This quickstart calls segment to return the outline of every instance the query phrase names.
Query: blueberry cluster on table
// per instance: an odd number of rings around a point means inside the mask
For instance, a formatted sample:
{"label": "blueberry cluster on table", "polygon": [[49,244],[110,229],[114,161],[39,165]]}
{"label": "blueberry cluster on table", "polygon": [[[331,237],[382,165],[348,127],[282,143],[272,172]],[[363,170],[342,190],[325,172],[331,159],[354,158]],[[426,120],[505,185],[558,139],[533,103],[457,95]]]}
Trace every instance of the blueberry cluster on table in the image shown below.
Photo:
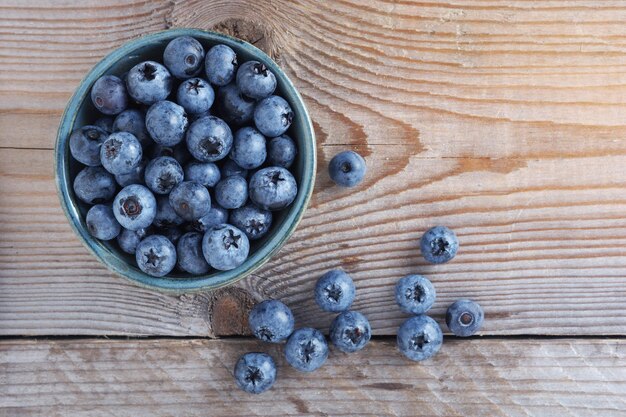
{"label": "blueberry cluster on table", "polygon": [[70,154],[84,166],[73,179],[73,191],[79,200],[91,206],[85,219],[88,232],[99,240],[116,240],[121,251],[135,256],[137,266],[147,274],[159,277],[167,275],[176,268],[190,274],[204,274],[212,269],[224,271],[239,267],[249,255],[251,241],[266,236],[272,225],[274,213],[290,206],[297,195],[298,185],[290,170],[297,155],[297,145],[286,133],[293,121],[294,113],[287,101],[274,93],[277,86],[276,76],[263,63],[253,60],[239,64],[236,52],[226,45],[214,45],[206,53],[201,43],[192,37],[182,36],[172,40],[163,50],[163,62],[141,61],[122,76],[104,75],[94,82],[90,92],[93,105],[103,116],[89,125],[76,128],[69,138]]}

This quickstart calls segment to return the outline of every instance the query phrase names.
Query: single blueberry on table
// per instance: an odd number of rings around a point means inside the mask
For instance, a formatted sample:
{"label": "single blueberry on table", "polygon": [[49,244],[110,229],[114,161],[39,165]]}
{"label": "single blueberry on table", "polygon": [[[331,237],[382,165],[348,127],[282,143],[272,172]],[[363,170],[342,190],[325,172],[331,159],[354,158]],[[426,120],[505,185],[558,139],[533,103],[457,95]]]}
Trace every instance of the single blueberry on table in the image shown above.
{"label": "single blueberry on table", "polygon": [[445,263],[455,257],[459,247],[459,242],[454,232],[445,226],[435,226],[424,233],[420,241],[420,247],[423,257],[429,262],[435,264],[440,264]]}
{"label": "single blueberry on table", "polygon": [[222,44],[218,44],[209,49],[205,58],[205,74],[210,83],[217,86],[224,86],[228,84],[234,79],[238,65],[236,53],[229,47]]}
{"label": "single blueberry on table", "polygon": [[175,158],[163,156],[154,159],[149,162],[145,170],[145,183],[155,194],[167,194],[177,185],[183,181],[184,173],[182,168]]}
{"label": "single blueberry on table", "polygon": [[283,135],[270,139],[267,146],[267,160],[270,165],[289,169],[295,160],[297,153],[297,148],[294,141],[288,136],[283,134]]}
{"label": "single blueberry on table", "polygon": [[206,260],[213,268],[223,271],[234,269],[241,265],[246,259],[249,253],[250,246],[248,238],[242,231],[231,225],[223,224],[211,228],[205,234],[203,238],[203,253]]}
{"label": "single blueberry on table", "polygon": [[143,147],[147,147],[153,144],[145,125],[145,118],[144,113],[136,109],[128,109],[117,115],[113,123],[113,132],[119,132],[119,131],[131,133],[137,138]]}
{"label": "single blueberry on table", "polygon": [[256,106],[253,117],[256,128],[264,135],[268,137],[276,137],[285,133],[290,127],[294,117],[294,113],[287,101],[281,97],[273,95],[261,100]]}
{"label": "single blueberry on table", "polygon": [[157,277],[161,277],[166,275],[173,270],[176,264],[177,256],[175,246],[165,237],[161,235],[151,235],[142,240],[137,247],[135,255],[138,267],[146,274]]}
{"label": "single blueberry on table", "polygon": [[339,269],[335,269],[327,272],[317,281],[314,292],[316,302],[322,310],[330,312],[340,312],[348,310],[354,301],[355,295],[355,286],[351,277],[345,272]]}
{"label": "single blueberry on table", "polygon": [[154,226],[158,228],[165,228],[179,226],[184,223],[184,219],[177,214],[174,210],[169,201],[169,197],[164,195],[160,195],[157,199],[157,205],[156,214],[153,221]]}
{"label": "single blueberry on table", "polygon": [[186,138],[187,147],[194,158],[200,161],[207,162],[214,162],[225,158],[231,150],[233,139],[232,132],[226,123],[222,120],[213,116],[208,116],[197,120],[191,124],[187,133]]}
{"label": "single blueberry on table", "polygon": [[334,156],[329,163],[329,174],[331,179],[338,185],[345,187],[352,187],[357,185],[362,182],[366,172],[366,165],[365,161],[358,153],[351,151],[343,151]]}
{"label": "single blueberry on table", "polygon": [[297,184],[292,174],[286,169],[279,167],[268,167],[260,170],[255,173],[250,180],[249,187],[249,195],[251,200],[260,207],[267,210],[279,210],[283,209],[291,204],[297,195]]}
{"label": "single blueberry on table", "polygon": [[107,241],[116,238],[120,232],[121,227],[114,216],[111,208],[109,205],[97,204],[90,208],[86,216],[86,226],[90,234],[98,239]]}
{"label": "single blueberry on table", "polygon": [[100,148],[100,159],[102,164],[105,169],[114,175],[130,173],[140,164],[143,155],[141,145],[134,135],[126,132],[114,132],[102,144]]}
{"label": "single blueberry on table", "polygon": [[450,331],[455,335],[461,337],[467,337],[473,335],[479,331],[484,321],[484,313],[482,307],[477,303],[471,300],[463,299],[458,300],[448,307],[446,314],[446,323]]}
{"label": "single blueberry on table", "polygon": [[185,79],[196,76],[201,72],[205,54],[204,49],[198,40],[188,36],[180,36],[169,42],[164,51],[163,56],[163,60],[164,64],[174,77],[181,79]]}
{"label": "single blueberry on table", "polygon": [[429,358],[436,354],[441,347],[443,340],[442,332],[438,323],[428,316],[424,315],[418,315],[408,319],[399,327],[397,335],[397,344],[400,351],[408,358],[414,361],[421,361]]}
{"label": "single blueberry on table", "polygon": [[165,227],[167,228],[157,229],[157,233],[167,238],[173,245],[177,245],[177,244],[179,240],[183,235],[184,234],[183,230],[179,227]]}
{"label": "single blueberry on table", "polygon": [[221,167],[221,177],[224,178],[231,176],[236,175],[246,178],[248,177],[248,170],[245,169],[236,164],[233,160],[229,158],[224,160]]}
{"label": "single blueberry on table", "polygon": [[113,213],[120,224],[125,228],[131,230],[137,230],[147,228],[151,225],[156,215],[157,207],[156,199],[152,193],[147,187],[137,184],[133,184],[125,187],[117,194],[113,202]]}
{"label": "single blueberry on table", "polygon": [[237,71],[236,80],[237,86],[242,93],[247,96],[256,100],[259,100],[269,96],[275,91],[277,84],[276,77],[263,63],[252,60],[241,65]]}
{"label": "single blueberry on table", "polygon": [[93,124],[93,125],[102,129],[108,133],[110,133],[109,134],[113,132],[113,126],[114,120],[112,117],[108,116],[103,116],[96,120]]}
{"label": "single blueberry on table", "polygon": [[248,183],[243,177],[237,176],[230,176],[219,181],[215,187],[215,201],[223,207],[227,209],[236,209],[243,206],[248,199]]}
{"label": "single blueberry on table", "polygon": [[196,114],[209,111],[214,102],[215,96],[213,89],[209,83],[200,78],[192,78],[181,83],[177,91],[177,103],[181,106],[190,114]]}
{"label": "single blueberry on table", "polygon": [[271,356],[265,353],[251,352],[241,356],[237,362],[234,369],[234,374],[235,380],[240,389],[251,394],[259,394],[266,391],[272,387],[276,379],[276,366],[274,361]]}
{"label": "single blueberry on table", "polygon": [[253,169],[259,167],[265,162],[266,156],[266,139],[257,129],[250,127],[245,127],[236,131],[234,135],[233,144],[230,154],[230,158],[236,162],[238,166],[247,169]]}
{"label": "single blueberry on table", "polygon": [[329,337],[333,344],[340,350],[347,353],[355,352],[364,348],[371,338],[371,329],[368,319],[362,314],[355,311],[344,311],[337,316],[331,324],[329,332]]}
{"label": "single blueberry on table", "polygon": [[252,204],[247,204],[244,206],[233,210],[230,214],[230,220],[231,224],[243,231],[250,240],[256,240],[261,238],[267,234],[271,226],[273,217],[270,211],[261,209]]}
{"label": "single blueberry on table", "polygon": [[87,204],[97,204],[106,202],[110,200],[114,197],[116,190],[115,178],[101,166],[94,167],[87,167],[81,170],[74,179],[73,187],[76,197]]}
{"label": "single blueberry on table", "polygon": [[211,207],[211,200],[209,192],[202,184],[191,181],[183,181],[172,189],[169,195],[169,201],[175,212],[186,221],[193,221],[207,214]]}
{"label": "single blueberry on table", "polygon": [[204,274],[209,271],[210,267],[203,255],[202,250],[202,244],[203,234],[196,232],[190,232],[181,236],[177,244],[177,250],[178,264],[180,268],[189,273],[197,275],[200,274]]}
{"label": "single blueberry on table", "polygon": [[173,82],[172,77],[166,67],[154,61],[146,61],[138,64],[131,68],[126,77],[126,83],[128,94],[135,100],[143,104],[151,105],[168,97],[172,89]]}
{"label": "single blueberry on table", "polygon": [[127,173],[115,175],[115,179],[118,184],[122,187],[133,184],[144,184],[145,170],[148,162],[145,156],[136,167],[131,171]]}
{"label": "single blueberry on table", "polygon": [[250,312],[248,317],[249,327],[255,337],[265,342],[276,343],[280,342],[288,338],[293,332],[295,323],[293,315],[290,309],[283,303],[277,300],[265,300],[255,305]]}
{"label": "single blueberry on table", "polygon": [[153,104],[148,110],[146,116],[146,127],[151,137],[157,144],[165,146],[172,146],[176,145],[182,141],[188,126],[188,120],[184,108],[170,101],[164,100]]}
{"label": "single blueberry on table", "polygon": [[204,233],[213,227],[223,224],[228,223],[229,215],[229,211],[223,208],[216,203],[212,203],[211,208],[208,213],[200,218],[189,223],[190,230]]}
{"label": "single blueberry on table", "polygon": [[436,292],[434,287],[428,279],[419,275],[409,275],[400,279],[397,283],[395,289],[395,298],[398,305],[403,312],[411,314],[422,314],[429,310],[434,303],[436,296]]}
{"label": "single blueberry on table", "polygon": [[69,138],[69,145],[72,156],[81,163],[88,166],[101,166],[100,151],[101,146],[108,137],[110,135],[106,131],[96,126],[91,125],[87,125],[73,131]]}
{"label": "single blueberry on table", "polygon": [[229,124],[240,126],[252,122],[256,104],[255,100],[242,94],[235,83],[232,83],[220,88],[217,92],[217,99],[221,117]]}
{"label": "single blueberry on table", "polygon": [[105,75],[96,80],[91,89],[91,100],[97,110],[106,115],[115,115],[125,110],[128,104],[128,97],[125,84],[121,79],[116,76],[110,75]]}
{"label": "single blueberry on table", "polygon": [[195,181],[207,187],[213,187],[221,180],[221,173],[219,168],[214,163],[193,161],[187,164],[184,169],[184,177],[186,181]]}
{"label": "single blueberry on table", "polygon": [[284,347],[285,359],[291,366],[300,371],[305,372],[311,372],[322,366],[328,357],[329,349],[327,342],[324,336],[319,330],[312,328],[302,328],[294,331],[288,340]]}
{"label": "single blueberry on table", "polygon": [[147,229],[141,229],[134,231],[126,229],[122,229],[120,233],[117,237],[118,246],[119,245],[123,252],[134,255],[136,253],[136,249],[141,240],[150,234],[150,229],[146,228]]}

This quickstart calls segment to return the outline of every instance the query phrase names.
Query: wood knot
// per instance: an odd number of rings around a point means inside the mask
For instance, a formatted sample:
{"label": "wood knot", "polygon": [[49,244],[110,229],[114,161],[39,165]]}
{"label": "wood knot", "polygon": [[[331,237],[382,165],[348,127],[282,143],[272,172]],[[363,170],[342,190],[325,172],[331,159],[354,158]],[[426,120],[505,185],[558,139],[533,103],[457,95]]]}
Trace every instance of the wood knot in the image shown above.
{"label": "wood knot", "polygon": [[209,294],[208,313],[210,320],[213,335],[217,337],[222,336],[245,335],[250,335],[248,324],[248,315],[255,302],[253,298],[244,290],[236,287],[231,287],[217,290]]}
{"label": "wood knot", "polygon": [[263,51],[271,57],[274,61],[279,62],[280,58],[279,53],[279,47],[276,43],[276,39],[271,28],[254,21],[240,18],[229,18],[218,23],[212,27],[212,30],[247,41]]}

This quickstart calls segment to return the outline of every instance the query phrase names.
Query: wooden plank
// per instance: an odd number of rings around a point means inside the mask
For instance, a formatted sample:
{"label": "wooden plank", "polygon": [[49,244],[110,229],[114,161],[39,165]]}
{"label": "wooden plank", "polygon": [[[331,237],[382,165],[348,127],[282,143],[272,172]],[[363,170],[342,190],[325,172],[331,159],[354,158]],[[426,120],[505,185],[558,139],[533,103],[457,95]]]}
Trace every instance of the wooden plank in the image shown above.
{"label": "wooden plank", "polygon": [[[626,411],[626,354],[624,339],[586,340],[551,339],[531,340],[449,340],[435,358],[419,364],[403,359],[392,341],[375,341],[358,354],[332,353],[326,365],[311,374],[302,374],[289,367],[281,357],[279,346],[239,340],[78,340],[52,341],[6,340],[0,342],[0,414],[7,417],[45,415],[81,417],[102,415],[129,416],[292,416],[485,416],[623,416]],[[257,396],[246,394],[236,388],[231,371],[238,356],[248,351],[260,349],[271,353],[278,363],[278,379],[272,390]]]}

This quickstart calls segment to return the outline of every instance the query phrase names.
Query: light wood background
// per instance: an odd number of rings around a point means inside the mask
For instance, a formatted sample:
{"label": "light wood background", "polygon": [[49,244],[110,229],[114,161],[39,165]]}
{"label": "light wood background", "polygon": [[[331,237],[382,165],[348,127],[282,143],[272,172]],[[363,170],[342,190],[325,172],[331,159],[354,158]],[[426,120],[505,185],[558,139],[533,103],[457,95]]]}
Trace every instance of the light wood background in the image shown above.
{"label": "light wood background", "polygon": [[[0,416],[201,415],[626,416],[626,1],[353,1],[150,1],[0,0],[0,412]],[[258,273],[223,291],[172,296],[141,289],[108,272],[81,246],[60,209],[53,182],[52,148],[62,109],[85,73],[103,56],[131,38],[171,27],[197,27],[225,32],[255,43],[278,61],[302,93],[313,118],[318,139],[319,170],[314,197],[302,224],[282,251]],[[333,316],[319,311],[312,300],[313,283],[324,271],[337,267],[344,267],[358,283],[356,307],[370,318],[377,341],[355,356],[336,353],[318,373],[302,376],[280,362],[279,380],[272,392],[253,398],[236,391],[229,373],[237,356],[248,350],[269,350],[279,359],[280,351],[244,338],[214,339],[221,336],[246,336],[246,313],[255,301],[274,296],[292,306],[298,325],[326,328]],[[437,359],[417,365],[400,358],[392,342],[397,327],[405,317],[393,306],[393,284],[406,273],[423,273],[435,283],[439,297],[431,314],[441,323],[446,306],[459,297],[473,298],[485,306],[486,320],[481,339],[447,341]],[[429,267],[420,257],[417,241],[425,229],[445,223],[458,233],[462,249],[451,264]],[[367,158],[368,176],[363,186],[347,190],[332,186],[325,169],[332,155],[343,149],[355,149]]]}

